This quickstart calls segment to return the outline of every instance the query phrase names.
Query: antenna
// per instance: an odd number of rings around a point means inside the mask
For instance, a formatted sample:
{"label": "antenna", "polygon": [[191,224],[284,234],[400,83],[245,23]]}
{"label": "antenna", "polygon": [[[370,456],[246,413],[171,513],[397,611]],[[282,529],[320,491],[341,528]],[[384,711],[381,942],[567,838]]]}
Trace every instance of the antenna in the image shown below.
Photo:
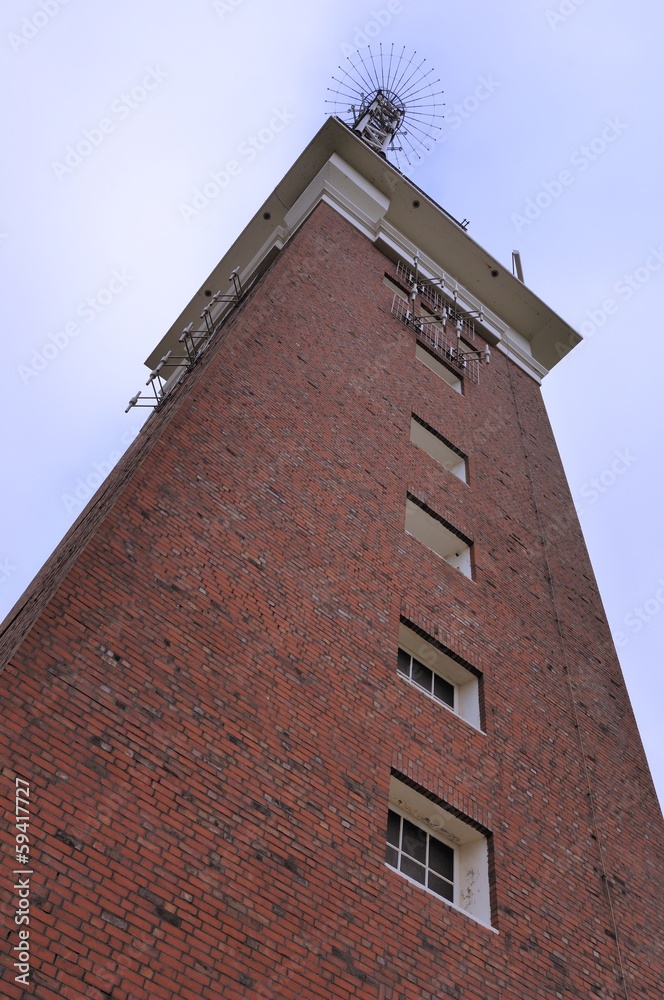
{"label": "antenna", "polygon": [[396,261],[395,274],[402,291],[394,293],[390,311],[396,318],[415,331],[417,340],[435,354],[439,355],[447,366],[451,366],[479,385],[481,363],[490,364],[490,350],[488,346],[475,348],[475,318],[483,325],[485,321],[484,307],[479,303],[477,308],[463,309],[459,303],[459,289],[451,284],[449,276],[428,279],[420,270],[420,252],[415,250],[412,267],[400,259]]}
{"label": "antenna", "polygon": [[520,252],[515,249],[512,253],[512,265],[513,273],[523,284],[524,280],[521,258]]}
{"label": "antenna", "polygon": [[336,86],[327,88],[332,97],[325,102],[331,106],[328,114],[338,117],[353,129],[375,151],[385,156],[390,153],[398,169],[421,158],[423,149],[428,151],[441,127],[443,101],[439,99],[444,91],[435,89],[440,80],[433,79],[434,69],[425,67],[426,59],[419,59],[416,52],[407,57],[405,46],[400,53],[395,52],[393,43],[386,52],[380,43],[377,51],[370,46],[347,57],[347,67],[338,66],[341,76],[332,78]]}
{"label": "antenna", "polygon": [[239,269],[235,268],[229,278],[234,291],[225,293],[218,291],[210,298],[210,302],[202,311],[198,328],[194,330],[194,322],[189,323],[180,336],[178,342],[183,353],[174,356],[171,349],[162,357],[145,384],[152,389],[153,396],[143,396],[141,391],[131,398],[124,413],[135,407],[148,407],[159,408],[168,393],[197,362],[234,307],[241,301],[245,291],[240,280]]}

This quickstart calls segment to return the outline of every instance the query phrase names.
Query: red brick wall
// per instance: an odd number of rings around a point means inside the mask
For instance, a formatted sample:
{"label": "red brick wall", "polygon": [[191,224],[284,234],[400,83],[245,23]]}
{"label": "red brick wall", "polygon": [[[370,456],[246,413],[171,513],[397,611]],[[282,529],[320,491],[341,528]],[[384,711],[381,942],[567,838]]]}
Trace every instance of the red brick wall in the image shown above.
{"label": "red brick wall", "polygon": [[[631,998],[657,998],[663,968],[656,930],[661,877],[660,819],[652,785],[538,387],[496,350],[479,384],[460,397],[416,359],[413,333],[389,315],[391,296],[381,279],[390,262],[328,207],[320,206],[227,326],[227,334],[147,426],[54,558],[6,633],[7,651],[24,638],[1,677],[3,779],[10,804],[15,774],[31,782],[32,994],[44,998],[319,998],[513,1000],[622,996],[615,928]],[[387,869],[383,861],[390,767],[492,830],[494,933]],[[478,732],[396,678],[396,645],[400,614],[483,671],[486,734]],[[403,532],[406,492],[416,495],[474,541],[475,580],[469,581]],[[470,456],[470,486],[449,475],[408,440],[414,411]],[[6,996],[21,997],[11,965],[14,899],[2,894],[8,932],[4,950]],[[4,809],[5,880],[11,885],[13,830]]]}

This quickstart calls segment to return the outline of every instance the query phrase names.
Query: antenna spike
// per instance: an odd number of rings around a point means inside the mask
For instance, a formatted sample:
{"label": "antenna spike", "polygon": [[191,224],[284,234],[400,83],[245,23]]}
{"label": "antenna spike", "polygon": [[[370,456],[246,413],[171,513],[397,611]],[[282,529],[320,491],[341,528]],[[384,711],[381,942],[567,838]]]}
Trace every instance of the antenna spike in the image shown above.
{"label": "antenna spike", "polygon": [[346,70],[339,66],[342,75],[332,77],[335,87],[328,87],[328,114],[338,117],[357,133],[374,151],[391,157],[398,167],[421,158],[420,150],[429,152],[441,128],[443,100],[440,78],[435,77],[435,70],[415,50],[409,56],[405,45],[398,51],[392,41],[388,49],[380,42],[347,55],[345,62]]}

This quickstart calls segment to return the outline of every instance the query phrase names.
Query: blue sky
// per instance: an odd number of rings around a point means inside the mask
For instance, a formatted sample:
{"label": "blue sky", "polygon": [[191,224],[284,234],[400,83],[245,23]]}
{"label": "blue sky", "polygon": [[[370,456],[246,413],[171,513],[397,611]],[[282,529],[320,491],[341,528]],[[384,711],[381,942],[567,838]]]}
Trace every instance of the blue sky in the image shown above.
{"label": "blue sky", "polygon": [[[153,0],[86,3],[79,0],[5,0],[0,20],[1,76],[4,94],[5,180],[0,226],[4,355],[2,382],[4,491],[0,548],[0,613],[7,612],[83,507],[85,498],[136,434],[147,411],[123,410],[148,375],[142,363],[233,240],[324,121],[326,89],[348,52],[371,41],[414,48],[435,67],[445,92],[446,116],[440,141],[412,174],[413,180],[457,218],[470,218],[469,234],[505,264],[519,248],[527,284],[585,336],[585,342],[562,361],[545,381],[544,394],[660,796],[664,795],[664,745],[659,733],[664,689],[664,528],[660,514],[662,478],[661,379],[663,346],[658,330],[664,271],[664,210],[661,196],[662,10],[653,0],[630,6],[622,0],[523,0],[491,5],[471,2],[303,0]],[[225,178],[218,193],[194,212],[186,209],[213,173]],[[268,142],[252,143],[251,136],[271,132]]]}

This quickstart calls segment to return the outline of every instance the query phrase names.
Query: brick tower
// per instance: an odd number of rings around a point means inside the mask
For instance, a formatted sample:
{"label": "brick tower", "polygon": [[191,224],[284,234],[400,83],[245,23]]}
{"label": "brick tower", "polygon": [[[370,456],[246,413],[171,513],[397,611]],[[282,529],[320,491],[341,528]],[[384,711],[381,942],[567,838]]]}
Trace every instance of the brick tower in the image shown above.
{"label": "brick tower", "polygon": [[210,998],[455,1000],[656,1000],[662,986],[661,815],[538,384],[576,335],[522,283],[473,241],[459,224],[341,122],[330,118],[280,183],[149,359],[158,408],[5,623],[1,658],[4,868],[4,995],[11,998]]}

